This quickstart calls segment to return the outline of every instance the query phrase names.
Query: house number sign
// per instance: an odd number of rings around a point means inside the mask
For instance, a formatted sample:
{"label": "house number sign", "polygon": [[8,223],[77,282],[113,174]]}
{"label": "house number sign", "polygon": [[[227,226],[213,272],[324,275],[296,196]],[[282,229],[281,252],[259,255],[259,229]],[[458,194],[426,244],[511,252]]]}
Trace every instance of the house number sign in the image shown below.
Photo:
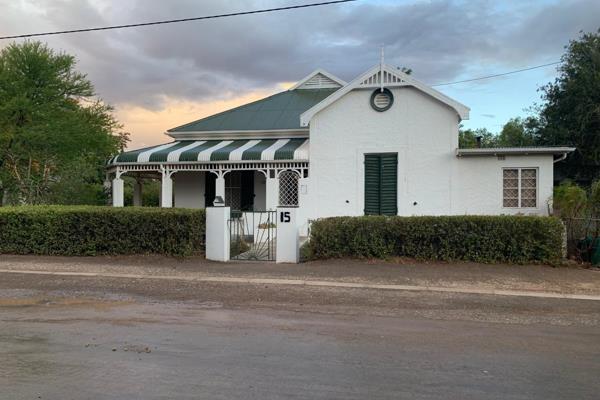
{"label": "house number sign", "polygon": [[280,213],[280,222],[285,223],[289,223],[291,219],[289,211],[283,211],[281,212]]}

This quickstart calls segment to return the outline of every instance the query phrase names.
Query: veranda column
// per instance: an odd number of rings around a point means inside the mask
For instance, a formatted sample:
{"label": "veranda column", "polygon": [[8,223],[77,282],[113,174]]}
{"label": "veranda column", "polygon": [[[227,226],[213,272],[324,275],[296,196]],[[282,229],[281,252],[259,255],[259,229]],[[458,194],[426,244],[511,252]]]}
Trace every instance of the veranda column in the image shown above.
{"label": "veranda column", "polygon": [[265,205],[266,210],[275,210],[279,204],[279,198],[278,200],[279,192],[279,180],[276,176],[275,171],[267,171],[267,175],[265,187],[266,192]]}
{"label": "veranda column", "polygon": [[225,200],[225,179],[224,172],[226,171],[218,171],[218,174],[215,183],[215,197],[220,195],[224,202]]}
{"label": "veranda column", "polygon": [[124,207],[124,181],[120,178],[123,172],[119,169],[117,169],[115,177],[112,181],[112,203],[113,207]]}
{"label": "veranda column", "polygon": [[161,183],[161,207],[166,208],[171,208],[173,203],[173,184],[171,174],[175,172],[165,167],[161,167],[162,176]]}
{"label": "veranda column", "polygon": [[138,178],[134,181],[133,192],[133,205],[136,206],[142,206],[142,189],[143,185],[141,180],[142,179]]}

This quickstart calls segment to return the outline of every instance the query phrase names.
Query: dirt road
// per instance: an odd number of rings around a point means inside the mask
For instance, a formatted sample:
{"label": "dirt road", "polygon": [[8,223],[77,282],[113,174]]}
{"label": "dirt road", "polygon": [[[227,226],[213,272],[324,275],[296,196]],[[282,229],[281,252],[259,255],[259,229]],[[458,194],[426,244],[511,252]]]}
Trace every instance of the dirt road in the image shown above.
{"label": "dirt road", "polygon": [[310,399],[449,399],[596,399],[600,389],[600,302],[594,301],[428,292],[412,292],[338,288],[87,277],[49,276],[1,273],[0,284],[0,399],[276,399],[287,398]]}

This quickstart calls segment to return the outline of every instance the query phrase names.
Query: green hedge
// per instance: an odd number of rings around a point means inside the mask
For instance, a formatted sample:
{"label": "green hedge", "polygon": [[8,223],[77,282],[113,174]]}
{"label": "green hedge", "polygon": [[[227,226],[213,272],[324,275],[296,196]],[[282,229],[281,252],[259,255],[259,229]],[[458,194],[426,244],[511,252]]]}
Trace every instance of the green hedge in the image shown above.
{"label": "green hedge", "polygon": [[190,255],[203,250],[205,227],[205,210],[147,208],[131,207],[121,208],[86,206],[24,206],[22,207],[0,207],[0,254],[77,255],[92,255],[143,254]]}
{"label": "green hedge", "polygon": [[425,260],[460,260],[491,263],[500,262],[519,263],[542,262],[553,262],[562,258],[562,243],[563,225],[558,219],[549,217],[509,216],[457,216],[401,217],[367,216],[363,217],[335,217],[316,220],[311,226],[310,243],[306,252],[310,258],[337,258],[341,257],[382,258],[401,256]]}

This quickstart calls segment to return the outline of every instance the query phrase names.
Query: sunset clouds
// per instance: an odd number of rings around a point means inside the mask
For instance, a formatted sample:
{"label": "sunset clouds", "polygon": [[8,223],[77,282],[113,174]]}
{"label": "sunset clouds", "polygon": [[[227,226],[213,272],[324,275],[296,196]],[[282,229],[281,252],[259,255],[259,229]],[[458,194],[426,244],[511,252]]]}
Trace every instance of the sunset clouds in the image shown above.
{"label": "sunset clouds", "polygon": [[[348,81],[377,62],[380,46],[385,43],[387,63],[412,68],[415,77],[429,83],[443,82],[553,61],[559,58],[565,44],[582,30],[597,30],[600,2],[592,0],[566,1],[465,2],[461,1],[387,1],[363,0],[356,3],[260,15],[141,28],[46,37],[42,39],[52,47],[75,55],[79,61],[79,69],[86,72],[95,85],[99,96],[116,107],[118,116],[132,134],[132,147],[165,141],[163,133],[167,129],[282,90],[282,85],[299,79],[318,67],[326,69]],[[278,0],[243,1],[149,0],[126,1],[108,0],[0,0],[0,34],[13,34],[179,18],[306,3],[302,1]],[[502,98],[498,94],[512,91],[493,85],[502,84],[502,80],[442,89],[472,108],[473,122],[492,127],[508,115],[518,112],[535,98],[535,86],[553,78],[551,69],[528,75],[530,87],[517,80],[524,97]],[[479,110],[478,104],[488,104]]]}

